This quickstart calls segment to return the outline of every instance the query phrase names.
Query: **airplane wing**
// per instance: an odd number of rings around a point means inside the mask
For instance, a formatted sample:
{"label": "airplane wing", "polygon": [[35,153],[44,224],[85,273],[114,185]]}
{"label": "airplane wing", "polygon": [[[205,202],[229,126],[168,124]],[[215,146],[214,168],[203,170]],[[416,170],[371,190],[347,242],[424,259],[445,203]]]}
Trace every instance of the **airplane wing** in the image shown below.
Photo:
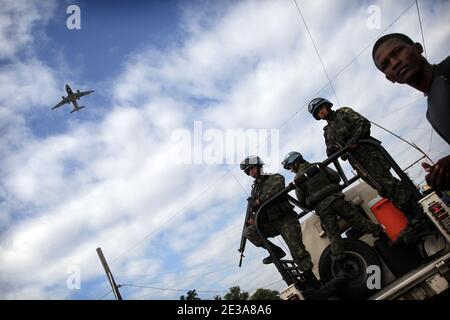
{"label": "airplane wing", "polygon": [[64,98],[56,105],[51,109],[53,110],[57,108],[60,107],[65,104],[70,102],[71,101],[67,98],[69,97],[66,97]]}
{"label": "airplane wing", "polygon": [[93,90],[90,91],[80,92],[73,93],[76,95],[76,98],[80,98],[80,97],[88,95],[93,92],[95,91]]}

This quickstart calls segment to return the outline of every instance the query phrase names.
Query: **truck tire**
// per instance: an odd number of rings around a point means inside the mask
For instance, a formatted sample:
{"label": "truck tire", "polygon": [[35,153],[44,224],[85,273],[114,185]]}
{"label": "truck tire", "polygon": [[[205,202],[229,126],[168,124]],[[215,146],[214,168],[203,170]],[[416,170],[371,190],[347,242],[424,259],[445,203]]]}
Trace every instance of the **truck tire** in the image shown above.
{"label": "truck tire", "polygon": [[[367,268],[370,266],[378,266],[380,271],[382,270],[380,261],[375,251],[367,244],[359,240],[349,239],[343,239],[344,249],[347,257],[341,262],[345,266],[347,270],[350,270],[352,275],[345,282],[340,284],[337,288],[338,296],[343,299],[364,299],[375,293],[376,289],[369,289],[367,285],[367,278],[372,275],[367,273]],[[320,278],[323,283],[327,283],[337,278],[338,278],[338,268],[335,263],[331,258],[331,246],[329,245],[323,252],[319,261],[319,270]]]}

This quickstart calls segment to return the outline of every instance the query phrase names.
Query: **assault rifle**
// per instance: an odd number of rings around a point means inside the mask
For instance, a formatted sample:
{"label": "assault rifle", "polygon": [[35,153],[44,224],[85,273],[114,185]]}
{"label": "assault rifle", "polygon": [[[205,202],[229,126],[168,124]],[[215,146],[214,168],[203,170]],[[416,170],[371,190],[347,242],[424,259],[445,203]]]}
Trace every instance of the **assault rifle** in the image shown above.
{"label": "assault rifle", "polygon": [[251,197],[247,198],[247,206],[245,218],[243,227],[242,232],[240,246],[238,250],[241,254],[240,257],[239,266],[240,268],[242,264],[242,260],[244,256],[244,252],[246,243],[245,230],[248,224],[248,221],[253,214],[253,199],[254,198]]}

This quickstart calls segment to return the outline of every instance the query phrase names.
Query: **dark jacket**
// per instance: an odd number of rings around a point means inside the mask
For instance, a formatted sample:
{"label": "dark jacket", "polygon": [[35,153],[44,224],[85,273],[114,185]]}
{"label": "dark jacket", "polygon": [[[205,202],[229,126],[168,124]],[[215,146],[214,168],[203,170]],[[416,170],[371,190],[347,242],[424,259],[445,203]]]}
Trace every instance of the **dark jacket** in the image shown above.
{"label": "dark jacket", "polygon": [[[326,209],[334,201],[339,198],[343,198],[344,194],[340,190],[339,182],[341,177],[333,170],[327,167],[326,169],[322,170],[311,178],[297,187],[296,192],[297,198],[301,204],[310,209],[315,210],[318,215],[320,211]],[[311,167],[316,165],[316,163],[311,164],[305,161],[305,162],[301,164],[294,180],[295,180],[302,175]]]}
{"label": "dark jacket", "polygon": [[[263,174],[256,179],[252,187],[253,188],[254,200],[259,199],[261,204],[280,191],[285,188],[285,180],[283,176],[279,174]],[[294,210],[293,211],[294,206],[288,201],[286,197],[282,197],[274,203],[265,208],[262,213],[263,215],[260,221],[263,222],[267,222],[287,216],[295,216],[296,214]]]}
{"label": "dark jacket", "polygon": [[449,81],[450,75],[450,57],[448,57],[439,64],[434,67],[433,77],[431,87],[428,93],[428,107],[426,116],[435,131],[450,145],[450,85]]}

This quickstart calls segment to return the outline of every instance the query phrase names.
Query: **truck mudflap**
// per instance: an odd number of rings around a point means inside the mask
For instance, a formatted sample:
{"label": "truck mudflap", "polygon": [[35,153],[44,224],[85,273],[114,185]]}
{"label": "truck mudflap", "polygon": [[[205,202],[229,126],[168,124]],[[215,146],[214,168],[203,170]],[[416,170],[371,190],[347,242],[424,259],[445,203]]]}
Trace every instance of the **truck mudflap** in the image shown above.
{"label": "truck mudflap", "polygon": [[[433,281],[437,279],[432,277],[438,275],[442,276],[449,272],[450,260],[450,251],[444,255],[417,269],[415,269],[398,279],[368,299],[371,300],[391,300],[399,297],[416,286],[429,280],[430,285],[433,285]],[[445,277],[441,277],[442,282],[446,281]],[[443,289],[448,289],[448,281],[447,283],[447,287]]]}

